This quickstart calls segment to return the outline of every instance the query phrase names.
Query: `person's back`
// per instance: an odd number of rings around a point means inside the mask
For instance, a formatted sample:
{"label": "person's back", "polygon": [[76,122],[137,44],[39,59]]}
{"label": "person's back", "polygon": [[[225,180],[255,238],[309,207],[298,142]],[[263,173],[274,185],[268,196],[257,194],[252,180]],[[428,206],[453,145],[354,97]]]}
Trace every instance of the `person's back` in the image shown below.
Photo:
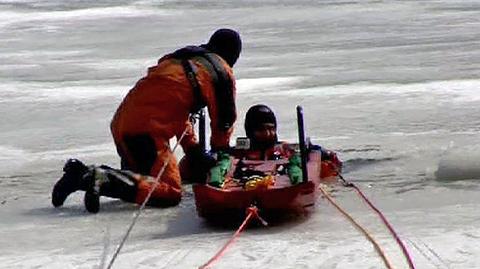
{"label": "person's back", "polygon": [[[235,79],[233,75],[232,67],[239,55],[241,48],[241,41],[237,32],[229,29],[220,29],[213,34],[207,44],[196,46],[187,46],[161,58],[156,66],[150,67],[146,76],[142,78],[128,94],[117,110],[112,120],[111,130],[117,150],[122,160],[122,167],[139,173],[156,176],[163,165],[163,160],[169,155],[168,142],[174,135],[178,139],[186,132],[180,143],[186,155],[194,155],[195,159],[200,161],[203,157],[192,127],[189,116],[197,112],[203,107],[207,106],[211,121],[211,147],[219,149],[229,147],[229,140],[233,130],[233,124],[236,119],[235,94]],[[179,185],[180,181],[178,172],[174,177]],[[177,171],[175,162],[171,167]]]}
{"label": "person's back", "polygon": [[[195,106],[196,98],[189,81],[186,76],[180,59],[172,57],[165,57],[160,60],[158,65],[149,68],[148,73],[143,79],[139,80],[135,86],[129,93],[117,110],[111,124],[111,129],[116,141],[120,136],[130,132],[136,133],[148,133],[168,139],[182,132],[185,128],[185,124],[193,107]],[[214,84],[208,82],[213,81],[212,74],[205,68],[202,60],[200,56],[191,58],[190,61],[194,66],[196,78],[200,85],[201,94],[206,103],[215,103],[214,93],[215,91]],[[232,70],[224,60],[212,53],[212,57],[216,57],[230,77],[234,78]],[[217,104],[209,104],[214,107]]]}

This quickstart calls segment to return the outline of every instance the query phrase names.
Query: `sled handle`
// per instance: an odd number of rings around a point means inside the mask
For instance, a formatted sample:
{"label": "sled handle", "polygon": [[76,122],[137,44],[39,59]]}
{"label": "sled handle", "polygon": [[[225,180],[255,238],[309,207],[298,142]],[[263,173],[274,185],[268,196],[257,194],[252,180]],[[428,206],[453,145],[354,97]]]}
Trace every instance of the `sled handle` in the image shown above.
{"label": "sled handle", "polygon": [[205,110],[203,107],[199,112],[199,143],[202,150],[203,151],[207,150],[206,149],[206,127]]}
{"label": "sled handle", "polygon": [[301,160],[301,164],[303,181],[304,183],[308,181],[307,160],[307,155],[306,157],[307,152],[306,150],[305,135],[304,122],[303,113],[303,109],[299,104],[296,108],[297,113],[297,117],[298,133],[300,150]]}

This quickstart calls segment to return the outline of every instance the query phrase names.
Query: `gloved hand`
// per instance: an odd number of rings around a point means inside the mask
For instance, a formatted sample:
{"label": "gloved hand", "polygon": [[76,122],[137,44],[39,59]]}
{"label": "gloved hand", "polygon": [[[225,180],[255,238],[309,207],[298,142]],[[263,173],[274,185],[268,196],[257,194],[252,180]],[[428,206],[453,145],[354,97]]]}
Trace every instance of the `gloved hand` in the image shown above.
{"label": "gloved hand", "polygon": [[216,159],[209,153],[203,150],[202,150],[200,146],[193,146],[186,152],[186,156],[194,163],[203,167],[205,167],[208,169],[216,165]]}
{"label": "gloved hand", "polygon": [[225,153],[230,155],[234,155],[235,151],[235,147],[225,146],[227,147],[220,147],[212,148],[211,151],[213,153],[218,153],[220,152]]}
{"label": "gloved hand", "polygon": [[320,151],[322,161],[329,161],[333,163],[336,167],[336,171],[337,169],[340,173],[342,168],[343,163],[338,157],[336,153],[335,152],[321,147],[322,146],[311,144],[313,143],[309,143],[308,149],[311,150],[315,150]]}
{"label": "gloved hand", "polygon": [[206,179],[206,176],[209,170],[216,165],[216,159],[212,155],[205,151],[204,152],[199,145],[191,147],[186,153],[186,156],[189,160],[190,167],[192,175],[196,175],[191,179],[195,182],[200,183],[204,183]]}
{"label": "gloved hand", "polygon": [[301,165],[301,158],[299,154],[295,154],[289,158],[289,161],[287,165],[287,170],[290,181],[292,185],[300,184],[303,180],[303,175]]}
{"label": "gloved hand", "polygon": [[231,167],[232,161],[230,156],[228,153],[222,152],[221,151],[217,153],[217,164],[213,167],[210,170],[210,176],[208,184],[215,187],[222,187],[225,181],[225,176],[228,172]]}

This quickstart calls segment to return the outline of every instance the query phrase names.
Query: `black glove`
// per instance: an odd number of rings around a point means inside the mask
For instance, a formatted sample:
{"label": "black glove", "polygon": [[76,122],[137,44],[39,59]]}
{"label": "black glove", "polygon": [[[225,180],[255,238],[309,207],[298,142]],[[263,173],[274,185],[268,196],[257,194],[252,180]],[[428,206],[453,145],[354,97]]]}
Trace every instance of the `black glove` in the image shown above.
{"label": "black glove", "polygon": [[194,146],[186,152],[186,156],[189,160],[191,175],[195,175],[196,179],[191,179],[198,183],[205,182],[206,176],[210,169],[216,165],[216,159],[210,154],[206,151],[202,150],[200,146]]}
{"label": "black glove", "polygon": [[213,153],[222,152],[226,153],[230,155],[234,155],[235,151],[235,147],[232,147],[228,146],[226,147],[222,147],[212,148],[211,151]]}

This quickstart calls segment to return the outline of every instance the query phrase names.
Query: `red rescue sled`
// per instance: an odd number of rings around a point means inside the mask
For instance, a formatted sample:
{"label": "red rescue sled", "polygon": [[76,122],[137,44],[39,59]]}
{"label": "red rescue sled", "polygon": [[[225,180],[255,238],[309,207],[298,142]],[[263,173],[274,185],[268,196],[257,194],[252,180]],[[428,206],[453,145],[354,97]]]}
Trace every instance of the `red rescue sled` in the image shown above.
{"label": "red rescue sled", "polygon": [[[336,171],[322,171],[322,169],[331,169],[332,165],[327,165],[321,162],[320,154],[317,150],[308,154],[308,160],[307,164],[308,174],[308,181],[293,185],[290,182],[288,175],[275,175],[276,168],[286,163],[285,160],[253,161],[244,161],[246,164],[255,166],[260,171],[274,174],[275,182],[273,185],[266,187],[261,186],[251,190],[247,190],[239,184],[235,184],[235,179],[231,180],[227,180],[223,188],[212,187],[207,184],[198,184],[193,186],[197,211],[199,216],[207,219],[221,221],[225,218],[237,216],[241,217],[249,206],[255,205],[259,210],[262,216],[271,217],[285,216],[293,214],[298,215],[310,212],[314,205],[319,193],[318,188],[319,183],[324,180],[333,180]],[[233,171],[239,160],[234,160],[231,171]],[[231,177],[231,173],[225,177]],[[329,177],[321,177],[325,175]]]}
{"label": "red rescue sled", "polygon": [[240,159],[234,159],[231,167],[225,177],[225,183],[221,188],[203,184],[194,185],[193,189],[198,216],[214,221],[227,221],[233,217],[242,218],[249,207],[256,206],[261,216],[270,219],[295,214],[295,215],[308,213],[314,206],[319,193],[318,186],[324,180],[330,181],[335,179],[339,167],[328,161],[322,162],[320,150],[307,150],[305,143],[305,138],[303,122],[303,112],[301,107],[297,107],[297,113],[299,136],[299,143],[296,147],[300,149],[302,174],[302,182],[292,184],[288,175],[281,172],[283,167],[289,162],[285,159],[273,160],[241,160],[242,168],[245,164],[251,170],[259,171],[268,178],[270,184],[260,184],[253,186],[234,177],[234,171],[240,163]]}

